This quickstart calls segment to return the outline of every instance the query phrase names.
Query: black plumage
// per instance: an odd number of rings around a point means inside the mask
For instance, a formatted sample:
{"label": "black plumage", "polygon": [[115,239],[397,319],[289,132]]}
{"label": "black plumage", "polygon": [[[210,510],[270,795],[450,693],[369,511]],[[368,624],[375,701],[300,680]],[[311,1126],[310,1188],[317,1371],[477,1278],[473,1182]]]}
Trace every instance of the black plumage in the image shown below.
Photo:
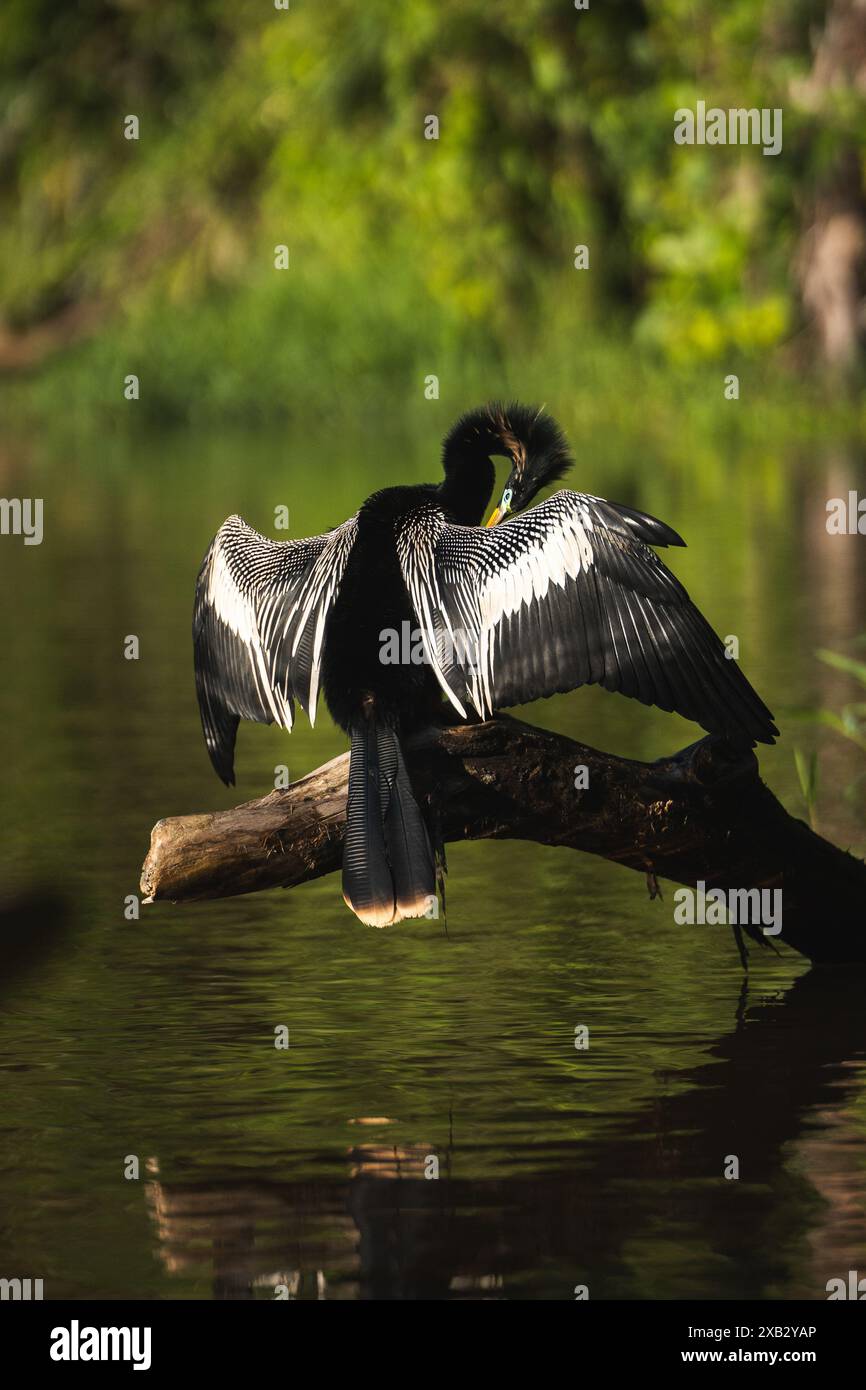
{"label": "black plumage", "polygon": [[[400,737],[438,717],[443,694],[462,716],[481,715],[592,683],[685,716],[739,747],[772,741],[777,733],[771,715],[654,548],[685,544],[672,528],[640,511],[567,489],[524,511],[541,488],[562,477],[572,463],[562,433],[549,415],[520,405],[494,403],[463,415],[444,440],[442,483],[384,489],[370,497],[350,520],[323,536],[289,542],[270,542],[235,516],[224,523],[208,550],[198,578],[194,624],[197,690],[208,751],[220,777],[232,781],[235,732],[240,717],[291,727],[296,699],[314,720],[320,683],[330,710],[352,742],[343,884],[345,899],[361,919],[379,925],[428,912],[435,891],[433,850],[402,759]],[[494,455],[510,458],[511,474],[487,529],[479,526],[494,489]],[[388,660],[396,634],[400,660]]]}

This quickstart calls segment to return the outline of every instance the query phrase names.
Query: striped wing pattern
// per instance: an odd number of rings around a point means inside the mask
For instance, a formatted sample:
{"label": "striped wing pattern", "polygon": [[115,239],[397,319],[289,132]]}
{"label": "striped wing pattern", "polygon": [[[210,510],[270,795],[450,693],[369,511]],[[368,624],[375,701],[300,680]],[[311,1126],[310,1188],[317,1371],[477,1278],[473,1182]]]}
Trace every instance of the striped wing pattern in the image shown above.
{"label": "striped wing pattern", "polygon": [[235,515],[222,524],[205,556],[197,579],[193,627],[196,687],[207,749],[218,775],[229,785],[234,782],[233,751],[239,718],[292,728],[295,700],[299,701],[314,723],[326,625],[357,532],[354,517],[327,534],[306,539],[275,542],[266,538]]}
{"label": "striped wing pattern", "polygon": [[772,742],[776,731],[770,714],[685,591],[650,546],[684,544],[674,531],[650,516],[588,495],[565,490],[492,529],[451,525],[433,502],[412,518],[411,537],[405,528],[396,536],[401,567],[434,672],[446,694],[462,715],[469,704],[481,715],[592,683],[683,715],[735,743]]}

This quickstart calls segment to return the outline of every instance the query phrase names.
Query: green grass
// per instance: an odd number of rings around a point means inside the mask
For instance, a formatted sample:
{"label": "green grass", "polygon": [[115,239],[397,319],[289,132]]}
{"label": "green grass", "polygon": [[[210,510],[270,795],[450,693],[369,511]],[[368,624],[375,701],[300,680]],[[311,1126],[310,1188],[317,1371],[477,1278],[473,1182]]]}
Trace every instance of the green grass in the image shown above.
{"label": "green grass", "polygon": [[[484,396],[511,396],[543,402],[584,439],[600,439],[613,432],[638,448],[647,443],[690,455],[698,467],[702,441],[717,450],[746,441],[809,446],[863,435],[866,426],[864,400],[817,377],[795,378],[777,362],[750,358],[718,364],[675,365],[635,346],[616,325],[604,333],[573,304],[558,302],[552,285],[503,342],[481,323],[432,304],[409,272],[390,277],[382,265],[363,277],[353,274],[317,278],[302,267],[178,306],[152,296],[112,320],[96,336],[50,359],[38,372],[4,379],[0,396],[7,421],[48,430],[139,429],[142,425],[278,423],[324,413],[344,419],[350,435],[391,413],[402,415],[429,407],[424,384],[435,374],[441,401],[456,412]],[[734,371],[740,380],[739,400],[725,400],[724,379]],[[140,379],[140,399],[124,400],[124,379],[132,373]]]}

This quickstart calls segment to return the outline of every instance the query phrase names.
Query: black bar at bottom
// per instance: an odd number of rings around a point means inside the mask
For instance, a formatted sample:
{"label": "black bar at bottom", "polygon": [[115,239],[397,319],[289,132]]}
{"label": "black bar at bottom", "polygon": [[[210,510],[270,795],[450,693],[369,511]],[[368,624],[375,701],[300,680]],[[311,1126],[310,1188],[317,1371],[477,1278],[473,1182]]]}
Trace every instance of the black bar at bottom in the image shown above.
{"label": "black bar at bottom", "polygon": [[575,1370],[591,1356],[597,1369],[653,1371],[714,1365],[810,1366],[822,1375],[855,1362],[866,1328],[866,1311],[856,1301],[743,1303],[719,1302],[576,1302],[568,1308],[549,1302],[510,1303],[502,1323],[495,1308],[470,1311],[431,1303],[402,1304],[396,1324],[392,1312],[379,1324],[380,1310],[365,1302],[256,1300],[252,1302],[0,1302],[0,1332],[5,1364],[16,1363],[20,1372],[94,1377],[102,1370],[144,1376],[197,1372],[271,1374],[280,1368],[290,1375],[299,1350],[319,1359],[328,1371],[342,1355],[356,1368],[411,1371],[414,1360],[426,1380],[439,1355],[446,1370],[461,1362],[468,1347],[486,1368],[519,1349],[548,1360],[554,1339],[565,1338],[559,1353],[573,1356]]}

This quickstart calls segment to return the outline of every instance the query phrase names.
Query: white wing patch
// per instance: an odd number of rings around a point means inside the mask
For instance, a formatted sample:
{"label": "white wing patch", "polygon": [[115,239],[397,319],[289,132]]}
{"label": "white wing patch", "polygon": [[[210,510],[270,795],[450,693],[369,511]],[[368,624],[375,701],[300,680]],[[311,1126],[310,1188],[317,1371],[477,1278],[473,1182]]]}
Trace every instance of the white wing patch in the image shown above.
{"label": "white wing patch", "polygon": [[232,753],[238,719],[245,718],[292,728],[294,699],[300,700],[314,722],[327,624],[358,529],[355,517],[325,535],[294,541],[271,542],[235,515],[223,523],[205,557],[197,582],[194,627],[196,683],[206,742],[214,765],[225,781],[233,778]]}
{"label": "white wing patch", "polygon": [[267,631],[268,610],[272,607],[272,598],[266,602],[261,615],[257,614],[250,597],[241,590],[227,562],[225,551],[216,547],[209,569],[206,598],[211,604],[215,615],[239,640],[248,653],[253,676],[259,696],[277,724],[291,732],[293,724],[292,706],[285,689],[281,690],[267,659],[260,634],[260,621]]}
{"label": "white wing patch", "polygon": [[[564,490],[538,506],[492,529],[449,525],[432,500],[405,519],[397,535],[398,556],[434,674],[454,707],[465,718],[465,708],[455,687],[465,683],[468,699],[483,719],[495,709],[494,653],[501,623],[523,609],[544,602],[552,585],[563,588],[593,564],[591,498]],[[447,595],[446,603],[439,580],[440,572]],[[445,655],[444,644],[451,644],[451,655]]]}

